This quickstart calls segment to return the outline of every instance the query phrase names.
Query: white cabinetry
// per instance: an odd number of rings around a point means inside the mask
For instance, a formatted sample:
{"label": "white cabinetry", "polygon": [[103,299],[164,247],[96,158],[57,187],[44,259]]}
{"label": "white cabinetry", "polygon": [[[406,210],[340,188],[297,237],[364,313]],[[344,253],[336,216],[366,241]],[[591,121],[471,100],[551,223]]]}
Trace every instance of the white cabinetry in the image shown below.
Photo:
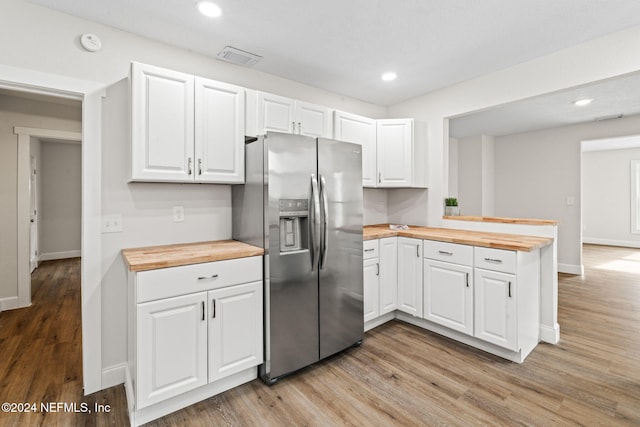
{"label": "white cabinetry", "polygon": [[363,290],[365,331],[394,318],[393,313],[397,307],[397,237],[390,237],[376,240],[365,241],[363,245],[364,255],[363,269],[364,267],[364,283]]}
{"label": "white cabinetry", "polygon": [[395,310],[397,306],[397,276],[398,272],[397,265],[397,236],[379,239],[380,261],[380,302],[379,315],[383,315],[391,312]]}
{"label": "white cabinetry", "polygon": [[256,378],[258,365],[263,362],[262,257],[252,257],[129,273],[129,300],[128,361],[127,390],[132,424],[139,425]]}
{"label": "white cabinetry", "polygon": [[376,157],[377,153],[376,142],[376,120],[340,111],[334,111],[334,139],[347,142],[356,143],[362,146],[362,165],[363,187],[375,187],[377,178],[377,162]]}
{"label": "white cabinetry", "polygon": [[240,183],[244,181],[244,88],[231,85],[149,65],[133,62],[131,70],[131,95],[132,99],[131,122],[131,181],[184,182]]}
{"label": "white cabinetry", "polygon": [[208,347],[209,351],[209,382],[215,381],[249,368],[259,365],[263,359],[262,305],[263,301],[262,282],[254,282],[246,284],[232,286],[208,292],[210,315]]}
{"label": "white cabinetry", "polygon": [[207,345],[206,292],[192,294],[139,304],[137,309],[138,325],[137,341],[138,355],[137,371],[138,375],[136,407],[143,408],[207,384]]}
{"label": "white cabinetry", "polygon": [[408,187],[412,186],[413,148],[413,119],[393,119],[391,120],[377,120],[377,170],[378,176],[377,187]]}
{"label": "white cabinetry", "polygon": [[469,335],[473,335],[473,247],[469,246],[433,241],[424,241],[424,317],[428,320]]}
{"label": "white cabinetry", "polygon": [[[331,109],[324,107],[264,92],[247,91],[247,135],[255,136],[264,134],[268,131],[273,131],[317,137],[333,138]],[[255,120],[255,124],[250,121]]]}
{"label": "white cabinetry", "polygon": [[401,311],[419,317],[423,317],[423,263],[422,252],[423,240],[403,237],[398,237],[398,278],[397,282],[398,290],[398,299],[397,308]]}

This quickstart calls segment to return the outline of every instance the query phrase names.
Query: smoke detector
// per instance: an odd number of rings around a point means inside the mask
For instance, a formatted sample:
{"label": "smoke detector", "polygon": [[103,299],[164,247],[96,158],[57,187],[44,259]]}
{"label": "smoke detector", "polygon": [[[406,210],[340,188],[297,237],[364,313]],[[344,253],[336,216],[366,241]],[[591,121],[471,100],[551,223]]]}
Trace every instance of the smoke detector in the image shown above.
{"label": "smoke detector", "polygon": [[256,64],[262,57],[258,55],[247,52],[227,45],[224,49],[217,54],[217,58],[221,60],[239,65],[250,67]]}

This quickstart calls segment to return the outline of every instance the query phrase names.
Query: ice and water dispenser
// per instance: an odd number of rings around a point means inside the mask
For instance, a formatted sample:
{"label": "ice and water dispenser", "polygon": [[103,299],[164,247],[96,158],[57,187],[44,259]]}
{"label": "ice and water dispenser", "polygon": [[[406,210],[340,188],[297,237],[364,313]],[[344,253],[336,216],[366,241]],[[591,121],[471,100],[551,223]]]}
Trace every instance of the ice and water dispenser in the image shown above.
{"label": "ice and water dispenser", "polygon": [[304,250],[308,249],[308,237],[307,237],[309,209],[309,203],[308,199],[280,199],[279,204],[280,248],[281,253]]}

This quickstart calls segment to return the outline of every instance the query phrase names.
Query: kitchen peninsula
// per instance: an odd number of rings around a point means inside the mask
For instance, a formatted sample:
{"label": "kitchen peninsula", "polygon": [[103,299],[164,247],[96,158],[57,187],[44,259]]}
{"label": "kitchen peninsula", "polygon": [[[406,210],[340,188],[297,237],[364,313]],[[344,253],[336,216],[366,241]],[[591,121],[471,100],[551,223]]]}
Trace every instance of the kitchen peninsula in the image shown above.
{"label": "kitchen peninsula", "polygon": [[540,341],[556,342],[544,339],[541,318],[542,307],[549,302],[542,298],[541,289],[548,285],[544,283],[549,268],[546,252],[556,244],[553,237],[462,229],[409,226],[408,230],[393,230],[387,224],[364,226],[365,328],[370,329],[394,318],[422,327],[516,362],[521,363]]}

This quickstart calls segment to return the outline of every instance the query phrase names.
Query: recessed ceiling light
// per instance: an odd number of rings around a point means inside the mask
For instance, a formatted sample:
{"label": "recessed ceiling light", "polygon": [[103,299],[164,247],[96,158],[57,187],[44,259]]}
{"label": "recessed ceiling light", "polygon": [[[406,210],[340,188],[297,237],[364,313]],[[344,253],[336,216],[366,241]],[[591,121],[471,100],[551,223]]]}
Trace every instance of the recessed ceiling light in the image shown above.
{"label": "recessed ceiling light", "polygon": [[198,10],[204,15],[208,17],[217,17],[221,16],[222,12],[219,6],[209,1],[198,1],[197,6]]}
{"label": "recessed ceiling light", "polygon": [[397,74],[394,72],[387,72],[383,74],[382,73],[381,79],[384,81],[392,81],[396,79],[397,78]]}
{"label": "recessed ceiling light", "polygon": [[575,101],[572,103],[576,106],[585,106],[590,104],[593,100],[594,99],[580,99]]}

